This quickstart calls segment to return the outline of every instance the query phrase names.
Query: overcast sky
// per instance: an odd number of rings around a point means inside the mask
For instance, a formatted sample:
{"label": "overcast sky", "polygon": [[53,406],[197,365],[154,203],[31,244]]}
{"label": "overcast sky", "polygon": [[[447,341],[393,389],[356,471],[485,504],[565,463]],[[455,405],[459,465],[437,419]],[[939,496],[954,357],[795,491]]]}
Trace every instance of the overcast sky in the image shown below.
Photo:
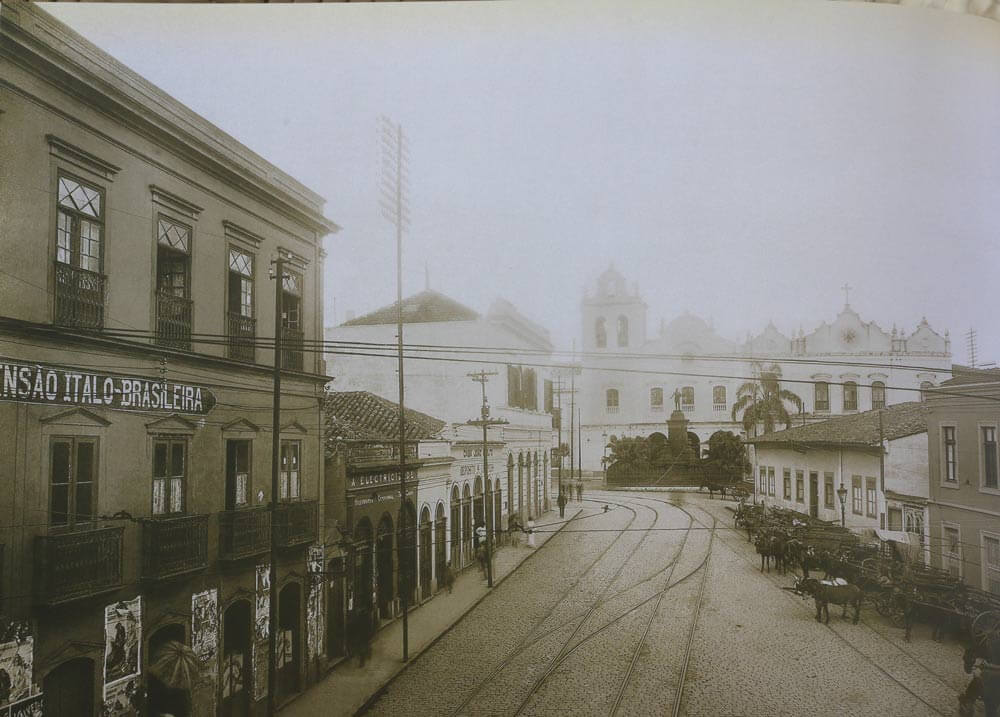
{"label": "overcast sky", "polygon": [[939,333],[950,328],[955,361],[966,362],[965,331],[979,329],[980,360],[1000,360],[1000,321],[996,317],[996,284],[1000,267],[1000,23],[954,13],[848,2],[693,1],[664,3],[507,2],[292,5],[190,5],[46,4],[45,9],[327,199],[326,215],[344,228],[327,239],[326,323],[390,303],[395,299],[395,232],[377,211],[378,116],[401,121],[409,140],[412,226],[404,250],[404,294],[424,289],[426,263],[431,287],[483,312],[500,295],[550,330],[558,347],[579,338],[581,292],[611,261],[639,287],[649,307],[649,331],[685,310],[713,319],[720,334],[737,341],[772,320],[785,333],[833,320],[845,301],[841,285],[851,283],[851,305],[867,320],[912,331],[923,315]]}

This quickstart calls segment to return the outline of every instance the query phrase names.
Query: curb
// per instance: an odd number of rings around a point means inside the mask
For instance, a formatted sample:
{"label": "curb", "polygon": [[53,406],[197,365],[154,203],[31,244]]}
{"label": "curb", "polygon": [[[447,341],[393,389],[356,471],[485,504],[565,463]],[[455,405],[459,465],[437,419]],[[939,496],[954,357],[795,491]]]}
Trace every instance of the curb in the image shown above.
{"label": "curb", "polygon": [[381,685],[370,695],[354,713],[354,717],[359,717],[367,712],[382,695],[390,684],[416,660],[419,656],[432,647],[447,634],[509,577],[535,556],[543,548],[562,531],[563,527],[578,516],[582,512],[582,508],[578,508],[575,514],[547,539],[545,543],[526,557],[504,576],[495,582],[493,588],[488,590],[478,598],[449,625],[419,650],[410,656],[409,660],[403,664]]}

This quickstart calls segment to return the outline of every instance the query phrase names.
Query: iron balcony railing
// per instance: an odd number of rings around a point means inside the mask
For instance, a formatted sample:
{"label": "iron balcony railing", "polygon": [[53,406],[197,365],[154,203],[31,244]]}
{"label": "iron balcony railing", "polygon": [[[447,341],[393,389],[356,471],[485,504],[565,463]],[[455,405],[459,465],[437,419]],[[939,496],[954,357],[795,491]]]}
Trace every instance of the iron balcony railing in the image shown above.
{"label": "iron balcony railing", "polygon": [[247,509],[225,511],[219,515],[220,534],[219,545],[219,559],[226,561],[238,560],[263,554],[270,549],[270,511],[266,505]]}
{"label": "iron balcony railing", "polygon": [[156,298],[156,313],[157,319],[156,328],[157,344],[164,346],[185,350],[190,350],[191,344],[192,311],[193,302],[189,299],[157,291]]}
{"label": "iron balcony railing", "polygon": [[303,353],[304,333],[300,330],[293,328],[284,327],[281,334],[282,350],[282,368],[301,371],[303,368]]}
{"label": "iron balcony railing", "polygon": [[615,405],[613,406],[609,405],[607,406],[606,407],[606,413],[611,414],[617,414],[619,411],[619,406]]}
{"label": "iron balcony railing", "polygon": [[203,569],[207,566],[208,515],[186,516],[142,519],[142,577],[146,579],[159,580]]}
{"label": "iron balcony railing", "polygon": [[245,316],[239,313],[228,312],[228,335],[229,357],[238,360],[253,362],[255,358],[256,320],[252,317]]}
{"label": "iron balcony railing", "polygon": [[723,412],[727,411],[727,403],[713,403],[713,410],[717,412]]}
{"label": "iron balcony railing", "polygon": [[279,503],[275,512],[274,523],[276,542],[279,547],[292,547],[314,542],[317,536],[317,501],[312,500],[296,502]]}
{"label": "iron balcony railing", "polygon": [[35,593],[39,602],[46,605],[54,605],[115,590],[122,585],[122,563],[124,526],[120,526],[51,535],[35,536]]}
{"label": "iron balcony railing", "polygon": [[103,328],[105,297],[107,280],[104,275],[56,261],[55,266],[55,323],[59,325],[86,328]]}

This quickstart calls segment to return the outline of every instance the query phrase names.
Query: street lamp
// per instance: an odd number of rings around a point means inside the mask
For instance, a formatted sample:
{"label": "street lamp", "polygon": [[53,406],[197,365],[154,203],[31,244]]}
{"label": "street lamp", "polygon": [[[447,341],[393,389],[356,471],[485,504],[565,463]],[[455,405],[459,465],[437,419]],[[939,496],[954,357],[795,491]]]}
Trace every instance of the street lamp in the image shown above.
{"label": "street lamp", "polygon": [[604,485],[606,489],[607,484],[606,480],[607,472],[607,460],[608,438],[608,434],[606,433],[602,433],[602,437],[604,445],[604,456],[602,461]]}
{"label": "street lamp", "polygon": [[845,527],[846,496],[848,491],[842,483],[837,490],[837,494],[840,502],[841,510],[841,518],[842,528]]}

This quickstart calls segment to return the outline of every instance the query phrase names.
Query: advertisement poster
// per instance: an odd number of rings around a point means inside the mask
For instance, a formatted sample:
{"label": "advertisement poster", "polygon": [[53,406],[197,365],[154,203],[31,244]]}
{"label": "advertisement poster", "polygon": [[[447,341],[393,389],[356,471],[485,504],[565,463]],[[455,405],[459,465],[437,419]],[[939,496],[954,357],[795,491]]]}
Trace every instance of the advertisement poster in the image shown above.
{"label": "advertisement poster", "polygon": [[219,618],[218,593],[215,588],[192,595],[192,649],[202,662],[204,671],[202,679],[193,691],[192,700],[193,714],[197,717],[216,715],[216,689],[218,682]]}
{"label": "advertisement poster", "polygon": [[114,684],[106,686],[102,717],[133,717],[138,714],[138,709],[143,701],[141,679],[139,675],[134,676],[120,680]]}
{"label": "advertisement poster", "polygon": [[325,614],[322,608],[323,597],[325,552],[322,544],[310,546],[307,556],[307,563],[309,579],[309,590],[307,600],[307,646],[309,659],[312,660],[325,654]]}
{"label": "advertisement poster", "polygon": [[0,644],[0,706],[28,698],[32,691],[33,647],[33,639],[29,634],[20,638]]}
{"label": "advertisement poster", "polygon": [[269,627],[270,587],[270,564],[258,564],[257,568],[256,587],[256,604],[253,655],[253,676],[254,684],[253,694],[254,700],[262,699],[267,696],[268,679]]}
{"label": "advertisement poster", "polygon": [[141,632],[141,595],[130,601],[121,601],[105,608],[105,634],[106,642],[104,679],[105,687],[124,678],[137,675],[139,671]]}

